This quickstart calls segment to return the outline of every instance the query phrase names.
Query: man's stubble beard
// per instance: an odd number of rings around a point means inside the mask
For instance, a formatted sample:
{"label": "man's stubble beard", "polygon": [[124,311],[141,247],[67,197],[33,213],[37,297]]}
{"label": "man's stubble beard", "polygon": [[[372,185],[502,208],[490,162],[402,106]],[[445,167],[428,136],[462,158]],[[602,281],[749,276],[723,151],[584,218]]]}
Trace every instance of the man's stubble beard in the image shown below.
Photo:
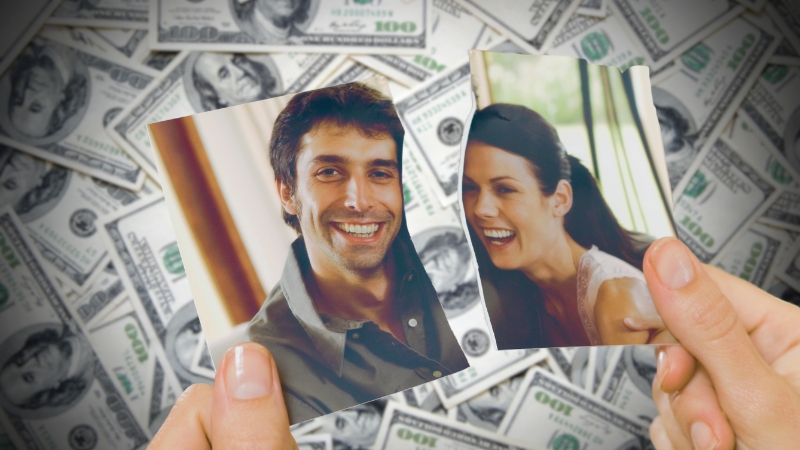
{"label": "man's stubble beard", "polygon": [[[399,226],[391,239],[383,239],[381,248],[376,248],[370,245],[350,245],[352,256],[348,257],[337,250],[333,237],[334,232],[328,225],[331,215],[339,212],[324,212],[320,218],[320,236],[323,242],[315,242],[322,251],[330,260],[335,262],[339,267],[349,272],[357,273],[362,275],[374,272],[380,269],[394,241],[399,233]],[[379,217],[384,224],[381,233],[385,233],[393,227],[397,218],[388,213]],[[296,195],[292,197],[297,211],[296,216],[302,231],[303,215],[303,207]],[[372,215],[356,215],[351,214],[350,218],[361,217],[379,218]],[[308,235],[300,232],[308,246]]]}

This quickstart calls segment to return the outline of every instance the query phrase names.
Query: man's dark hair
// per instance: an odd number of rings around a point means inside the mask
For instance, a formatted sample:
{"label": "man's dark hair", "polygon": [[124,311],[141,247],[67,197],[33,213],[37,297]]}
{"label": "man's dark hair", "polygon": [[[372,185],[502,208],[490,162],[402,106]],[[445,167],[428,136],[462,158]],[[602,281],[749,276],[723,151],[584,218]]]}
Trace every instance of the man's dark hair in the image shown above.
{"label": "man's dark hair", "polygon": [[[301,137],[322,124],[331,125],[346,129],[355,128],[366,138],[378,138],[387,134],[396,142],[398,163],[401,165],[404,130],[391,100],[383,96],[381,92],[362,83],[355,82],[316,90],[295,95],[278,116],[275,122],[269,148],[270,160],[277,181],[282,182],[289,186],[293,196],[297,185],[297,155],[300,150]],[[300,234],[301,230],[297,216],[282,210],[284,221]]]}

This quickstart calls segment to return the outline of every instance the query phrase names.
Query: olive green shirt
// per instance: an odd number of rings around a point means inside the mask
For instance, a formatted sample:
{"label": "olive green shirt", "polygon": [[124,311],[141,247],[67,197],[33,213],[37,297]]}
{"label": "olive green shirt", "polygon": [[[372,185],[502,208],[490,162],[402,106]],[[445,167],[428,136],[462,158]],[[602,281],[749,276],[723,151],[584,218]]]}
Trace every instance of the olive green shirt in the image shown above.
{"label": "olive green shirt", "polygon": [[400,303],[401,319],[408,346],[381,329],[373,321],[345,319],[318,314],[306,286],[313,276],[302,236],[293,243],[280,281],[271,291],[262,307],[250,323],[248,331],[251,340],[265,345],[273,355],[276,361],[291,425],[407,389],[465,369],[468,364],[450,328],[433,287],[415,251],[407,232],[403,230],[391,247],[395,257],[397,284],[394,300]]}

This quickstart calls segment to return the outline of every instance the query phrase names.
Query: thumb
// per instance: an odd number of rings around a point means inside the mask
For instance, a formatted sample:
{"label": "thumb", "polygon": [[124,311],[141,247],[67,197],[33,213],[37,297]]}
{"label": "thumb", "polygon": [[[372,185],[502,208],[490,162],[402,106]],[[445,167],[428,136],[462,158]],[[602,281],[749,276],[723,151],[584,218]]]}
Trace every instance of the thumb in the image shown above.
{"label": "thumb", "polygon": [[243,343],[228,350],[216,372],[211,419],[211,439],[212,448],[286,450],[298,448],[290,432],[288,416],[274,359],[266,347],[256,343]]}
{"label": "thumb", "polygon": [[766,363],[756,349],[734,308],[705,270],[700,262],[683,243],[673,238],[665,238],[658,241],[651,246],[644,258],[643,270],[656,307],[668,329],[678,340],[682,346],[704,366],[716,390],[720,405],[734,423],[737,417],[764,417],[764,411],[781,402],[779,393],[769,388],[773,383],[765,382],[778,376]]}

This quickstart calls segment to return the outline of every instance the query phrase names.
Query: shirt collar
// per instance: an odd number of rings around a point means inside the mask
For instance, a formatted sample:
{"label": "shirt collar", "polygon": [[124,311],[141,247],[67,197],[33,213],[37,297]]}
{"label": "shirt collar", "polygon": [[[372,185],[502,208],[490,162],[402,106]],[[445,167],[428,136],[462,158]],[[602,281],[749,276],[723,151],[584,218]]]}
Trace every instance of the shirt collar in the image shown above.
{"label": "shirt collar", "polygon": [[[348,329],[359,328],[366,321],[351,320],[329,317],[324,322],[317,311],[306,287],[305,281],[312,276],[308,257],[303,238],[300,237],[293,242],[283,270],[280,285],[290,309],[323,357],[336,373],[341,377]],[[401,230],[391,247],[395,257],[396,273],[398,282],[415,277],[417,273],[416,266],[421,270],[421,263],[415,264],[411,252],[416,253],[407,233]],[[420,307],[417,296],[411,296],[416,299],[415,306]],[[405,305],[401,306],[403,310],[412,305]],[[342,326],[343,321],[349,322],[347,326]]]}

